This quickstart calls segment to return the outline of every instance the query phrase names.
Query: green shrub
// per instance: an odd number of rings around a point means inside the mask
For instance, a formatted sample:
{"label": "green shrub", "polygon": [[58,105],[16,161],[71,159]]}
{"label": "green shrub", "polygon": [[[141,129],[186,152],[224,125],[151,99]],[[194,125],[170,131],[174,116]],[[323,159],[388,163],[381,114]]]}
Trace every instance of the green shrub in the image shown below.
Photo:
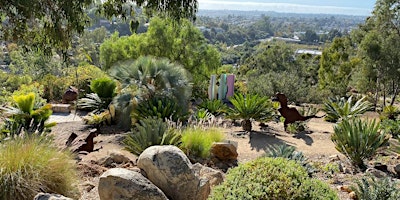
{"label": "green shrub", "polygon": [[361,178],[361,179],[356,181],[356,185],[352,185],[352,190],[355,191],[358,200],[396,200],[400,199],[400,194],[399,185],[397,184],[388,177],[380,179],[375,178],[371,176],[369,178],[365,177]]}
{"label": "green shrub", "polygon": [[161,120],[169,119],[175,122],[180,121],[185,121],[189,115],[183,110],[181,105],[180,105],[173,99],[169,97],[161,96],[156,96],[144,101],[139,102],[133,110],[132,117],[137,120],[140,120],[144,118],[151,117],[155,117],[163,119]]}
{"label": "green shrub", "polygon": [[392,136],[396,138],[397,137],[400,135],[400,120],[383,119],[380,124],[381,126],[381,130],[382,130],[386,133],[391,134]]}
{"label": "green shrub", "polygon": [[221,131],[221,130],[213,128],[211,129],[207,129],[205,130],[197,128],[190,128],[183,130],[182,135],[182,145],[181,145],[183,150],[187,155],[204,158],[208,156],[209,156],[211,147],[214,142],[220,142],[224,139],[224,135]]}
{"label": "green shrub", "polygon": [[77,88],[78,88],[80,92],[79,95],[81,97],[88,93],[94,92],[95,91],[91,91],[90,86],[92,80],[100,78],[107,77],[106,73],[100,69],[100,68],[93,65],[86,64],[84,65],[79,66],[76,68],[71,68],[66,71],[67,75],[68,73],[67,79],[72,80],[74,81],[64,88],[64,90],[69,87],[67,86],[73,85]]}
{"label": "green shrub", "polygon": [[222,101],[217,99],[213,100],[206,99],[197,107],[201,108],[206,109],[211,113],[216,116],[220,115],[221,114],[226,112],[228,108]]}
{"label": "green shrub", "polygon": [[48,102],[61,101],[62,97],[65,92],[66,89],[71,85],[72,85],[72,79],[69,79],[65,77],[58,77],[50,74],[46,74],[40,81],[40,84],[44,86],[44,91],[43,98],[47,99]]}
{"label": "green shrub", "polygon": [[36,138],[30,138],[20,139],[8,141],[0,145],[0,200],[21,200],[32,199],[38,192],[56,193],[75,198],[78,190],[74,187],[77,181],[76,169],[71,155],[67,152],[63,152],[52,146],[45,140]]}
{"label": "green shrub", "polygon": [[286,158],[290,160],[294,160],[295,161],[304,167],[307,171],[310,176],[315,170],[312,166],[308,164],[307,159],[302,152],[300,152],[296,151],[295,147],[284,144],[280,145],[273,145],[272,147],[268,147],[265,151],[264,157],[271,157],[275,158],[279,157]]}
{"label": "green shrub", "polygon": [[376,154],[377,149],[381,147],[387,143],[389,138],[386,134],[380,133],[379,128],[379,123],[376,123],[376,121],[363,121],[357,118],[358,119],[347,120],[343,120],[341,123],[334,127],[334,134],[332,134],[331,138],[337,150],[349,158],[353,165],[364,169],[365,167],[363,160],[371,157]]}
{"label": "green shrub", "polygon": [[351,96],[346,100],[344,97],[340,98],[339,97],[333,98],[329,98],[327,102],[326,100],[324,103],[323,110],[326,114],[325,120],[331,122],[336,122],[344,119],[348,119],[356,117],[361,115],[370,109],[371,109],[371,105],[368,101],[364,101],[365,97],[360,99],[354,103],[353,101],[353,97]]}
{"label": "green shrub", "polygon": [[152,117],[154,118],[145,118],[141,120],[138,124],[136,124],[134,129],[128,134],[123,142],[125,145],[127,150],[136,155],[140,155],[145,149],[151,146],[158,145],[172,145],[179,146],[181,138],[180,133],[169,129],[167,123],[162,120],[163,119]]}
{"label": "green shrub", "polygon": [[283,158],[273,158],[263,157],[247,163],[242,164],[235,168],[229,170],[226,176],[226,180],[220,185],[214,188],[209,200],[225,200],[248,199],[302,199],[306,200],[319,199],[323,200],[332,199],[338,199],[337,195],[334,191],[330,189],[328,185],[318,180],[314,180],[309,178],[304,168],[294,161]]}
{"label": "green shrub", "polygon": [[252,129],[251,119],[263,121],[267,120],[272,118],[273,112],[272,108],[272,104],[267,97],[263,97],[256,95],[247,94],[246,96],[241,94],[235,94],[233,98],[230,98],[231,103],[233,104],[233,108],[229,108],[228,113],[228,118],[235,119],[243,119],[242,126],[243,130],[247,131],[251,131]]}
{"label": "green shrub", "polygon": [[102,77],[104,78],[98,78],[91,81],[90,88],[93,92],[97,94],[100,98],[105,99],[107,99],[110,104],[112,98],[115,96],[116,82],[111,79],[107,77]]}

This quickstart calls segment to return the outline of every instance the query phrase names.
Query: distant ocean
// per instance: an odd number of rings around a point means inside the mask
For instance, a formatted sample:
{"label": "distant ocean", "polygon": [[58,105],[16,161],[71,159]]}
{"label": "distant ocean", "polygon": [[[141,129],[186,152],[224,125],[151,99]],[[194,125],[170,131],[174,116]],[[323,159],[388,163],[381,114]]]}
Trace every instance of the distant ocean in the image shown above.
{"label": "distant ocean", "polygon": [[[270,11],[290,13],[299,13],[322,14],[337,14],[350,15],[367,16],[371,15],[373,9],[373,5],[371,5],[371,1],[364,1],[364,3],[357,4],[357,1],[349,1],[353,4],[348,3],[344,3],[340,4],[340,0],[336,1],[332,4],[322,3],[320,2],[330,2],[328,1],[314,1],[316,5],[306,4],[302,2],[312,2],[312,1],[308,0],[302,1],[288,0],[285,2],[293,2],[293,3],[276,3],[277,1],[260,1],[254,0],[250,2],[241,1],[235,0],[226,1],[218,0],[220,1],[206,0],[199,0],[199,9],[212,10],[239,10],[248,11],[252,10],[265,11]],[[296,2],[300,2],[298,4],[294,3]],[[303,3],[299,4],[301,2]]]}

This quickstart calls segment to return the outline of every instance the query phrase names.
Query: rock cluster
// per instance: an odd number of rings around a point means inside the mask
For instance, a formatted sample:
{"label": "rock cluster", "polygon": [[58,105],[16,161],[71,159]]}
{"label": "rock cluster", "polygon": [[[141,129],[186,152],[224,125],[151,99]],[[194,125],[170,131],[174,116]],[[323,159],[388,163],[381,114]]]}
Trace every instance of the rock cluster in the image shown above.
{"label": "rock cluster", "polygon": [[107,171],[100,177],[98,191],[101,200],[151,199],[194,200],[205,200],[209,195],[211,190],[211,186],[215,186],[223,181],[223,173],[219,171],[198,164],[192,165],[186,155],[180,149],[175,146],[152,146],[145,150],[139,157],[137,164],[142,173],[120,168],[114,168]]}

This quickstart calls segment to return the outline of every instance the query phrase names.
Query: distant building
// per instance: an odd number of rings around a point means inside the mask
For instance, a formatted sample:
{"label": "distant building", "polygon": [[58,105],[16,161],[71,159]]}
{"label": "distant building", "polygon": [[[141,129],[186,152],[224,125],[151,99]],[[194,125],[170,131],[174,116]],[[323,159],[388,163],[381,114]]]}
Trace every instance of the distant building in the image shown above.
{"label": "distant building", "polygon": [[322,51],[316,50],[300,49],[296,50],[295,53],[296,55],[301,54],[305,54],[318,55],[322,55]]}

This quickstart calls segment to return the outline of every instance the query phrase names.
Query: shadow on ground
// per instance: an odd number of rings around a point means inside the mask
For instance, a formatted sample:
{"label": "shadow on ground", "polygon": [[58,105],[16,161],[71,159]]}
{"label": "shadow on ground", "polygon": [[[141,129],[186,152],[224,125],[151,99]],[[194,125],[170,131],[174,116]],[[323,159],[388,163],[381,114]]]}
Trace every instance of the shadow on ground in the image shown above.
{"label": "shadow on ground", "polygon": [[307,144],[305,145],[311,146],[314,142],[314,140],[308,135],[312,133],[313,132],[306,131],[302,131],[294,135],[294,138],[300,139],[305,140],[303,141]]}
{"label": "shadow on ground", "polygon": [[250,136],[249,144],[250,144],[252,150],[263,151],[267,150],[274,147],[275,146],[277,146],[285,144],[291,146],[293,146],[293,144],[291,144],[276,137],[276,135],[274,134],[262,132],[257,132],[253,131],[255,132],[251,132],[249,136]]}

